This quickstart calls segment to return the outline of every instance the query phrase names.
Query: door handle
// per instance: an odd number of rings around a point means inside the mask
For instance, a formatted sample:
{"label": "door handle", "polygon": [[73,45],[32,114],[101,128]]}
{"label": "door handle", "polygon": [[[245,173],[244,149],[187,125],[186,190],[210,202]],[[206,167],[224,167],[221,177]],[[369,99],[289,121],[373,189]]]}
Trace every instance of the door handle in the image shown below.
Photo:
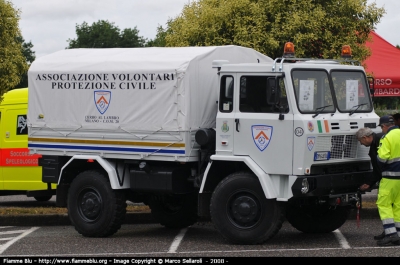
{"label": "door handle", "polygon": [[235,119],[236,127],[236,131],[239,132],[239,119]]}

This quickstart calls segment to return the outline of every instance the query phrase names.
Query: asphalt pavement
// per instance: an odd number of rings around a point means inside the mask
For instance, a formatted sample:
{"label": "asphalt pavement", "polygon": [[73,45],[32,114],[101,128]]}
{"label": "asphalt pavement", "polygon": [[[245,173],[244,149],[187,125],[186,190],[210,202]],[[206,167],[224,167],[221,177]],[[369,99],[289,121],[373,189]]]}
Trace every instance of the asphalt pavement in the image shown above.
{"label": "asphalt pavement", "polygon": [[[17,215],[4,215],[0,216],[0,226],[49,226],[72,225],[67,214],[19,214]],[[46,202],[39,202],[32,198],[20,195],[16,196],[0,196],[0,207],[25,207],[27,208],[32,207],[55,207],[55,196],[50,200]],[[349,219],[369,219],[380,218],[375,203],[377,195],[377,190],[373,190],[372,192],[368,192],[362,195],[362,200],[367,207],[363,207],[358,211],[354,209],[350,214]],[[125,217],[124,224],[156,223],[149,212],[128,212]]]}

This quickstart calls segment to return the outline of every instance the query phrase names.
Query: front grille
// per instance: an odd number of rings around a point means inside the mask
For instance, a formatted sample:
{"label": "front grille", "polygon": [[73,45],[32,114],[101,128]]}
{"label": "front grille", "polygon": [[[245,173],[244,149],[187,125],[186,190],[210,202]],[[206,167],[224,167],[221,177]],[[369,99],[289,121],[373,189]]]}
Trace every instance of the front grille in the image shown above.
{"label": "front grille", "polygon": [[330,135],[326,136],[318,136],[316,142],[316,151],[330,151],[330,160],[346,159],[351,158],[364,158],[368,157],[368,153],[369,149],[359,144],[357,139],[356,139],[355,135]]}
{"label": "front grille", "polygon": [[355,162],[351,163],[335,164],[333,164],[311,165],[311,175],[319,175],[330,174],[349,173],[362,171],[366,171],[370,170],[370,164],[369,160],[364,162]]}

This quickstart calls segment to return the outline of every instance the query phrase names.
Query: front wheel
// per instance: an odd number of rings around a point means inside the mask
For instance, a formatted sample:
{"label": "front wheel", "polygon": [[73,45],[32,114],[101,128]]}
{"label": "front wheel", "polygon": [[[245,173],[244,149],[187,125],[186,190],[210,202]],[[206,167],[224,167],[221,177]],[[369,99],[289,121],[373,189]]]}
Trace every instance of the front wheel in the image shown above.
{"label": "front wheel", "polygon": [[212,195],[210,208],[212,221],[224,238],[233,243],[238,244],[257,244],[265,242],[277,234],[281,227],[284,219],[284,208],[274,199],[266,199],[265,195],[257,178],[252,174],[243,172],[231,174],[220,182]]}
{"label": "front wheel", "polygon": [[123,192],[112,189],[108,179],[102,172],[93,170],[83,172],[74,179],[70,187],[68,195],[68,203],[67,205],[69,218],[77,231],[84,236],[89,237],[106,237],[118,232],[126,213],[126,200]]}

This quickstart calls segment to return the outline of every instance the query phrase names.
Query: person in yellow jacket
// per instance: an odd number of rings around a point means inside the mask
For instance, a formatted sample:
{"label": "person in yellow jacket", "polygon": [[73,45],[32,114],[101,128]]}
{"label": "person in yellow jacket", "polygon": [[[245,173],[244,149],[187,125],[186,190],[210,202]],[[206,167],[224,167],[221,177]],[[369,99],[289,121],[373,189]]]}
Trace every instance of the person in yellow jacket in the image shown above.
{"label": "person in yellow jacket", "polygon": [[379,187],[377,202],[378,209],[381,221],[382,221],[385,234],[384,238],[377,241],[378,246],[400,245],[400,130],[398,126],[394,124],[393,117],[387,115],[380,118],[379,125],[385,134],[381,139],[377,159],[382,172],[382,178],[380,182]]}

